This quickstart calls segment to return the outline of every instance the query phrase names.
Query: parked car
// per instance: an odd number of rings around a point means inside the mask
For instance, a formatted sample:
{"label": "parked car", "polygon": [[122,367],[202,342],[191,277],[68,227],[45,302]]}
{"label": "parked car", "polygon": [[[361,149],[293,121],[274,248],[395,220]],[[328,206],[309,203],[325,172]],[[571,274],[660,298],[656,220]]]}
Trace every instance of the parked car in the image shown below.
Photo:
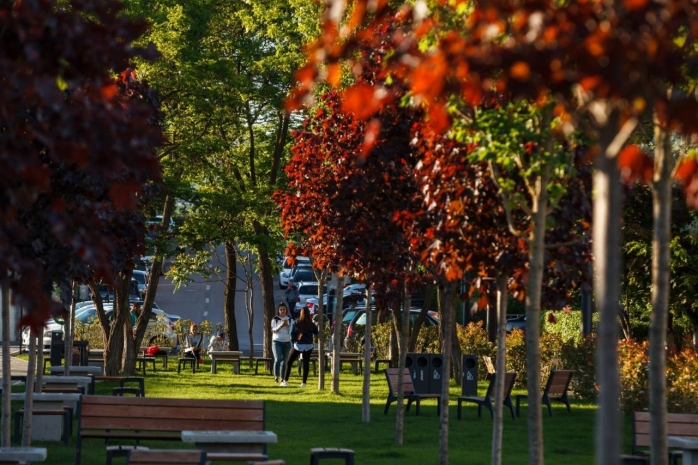
{"label": "parked car", "polygon": [[506,332],[509,333],[515,329],[519,329],[525,332],[526,324],[526,315],[520,315],[522,316],[513,317],[506,320]]}
{"label": "parked car", "polygon": [[[168,344],[172,347],[176,347],[178,338],[174,330],[174,325],[167,315],[153,303],[153,307],[150,320],[144,341],[153,342],[159,336],[155,332],[156,323],[159,316],[163,317],[165,329],[160,335],[166,339]],[[53,319],[49,319],[46,323],[44,330],[43,344],[45,350],[50,349],[52,331],[64,331],[64,326]],[[83,324],[87,324],[97,317],[97,310],[93,305],[84,307],[76,311],[75,320]],[[30,331],[28,327],[24,327],[21,333],[22,345],[29,346]],[[107,318],[111,320],[113,316],[113,303],[105,303],[104,308]],[[143,305],[143,301],[133,301],[139,303]]]}
{"label": "parked car", "polygon": [[288,281],[293,271],[294,267],[300,264],[304,264],[310,267],[310,258],[302,256],[297,256],[294,263],[292,265],[290,257],[285,257],[283,262],[282,269],[279,275],[279,287],[282,289],[286,289],[288,285]]}
{"label": "parked car", "polygon": [[[298,282],[297,285],[299,291],[299,295],[300,301],[296,305],[296,311],[297,311],[306,304],[308,299],[315,298],[317,300],[319,283],[314,281],[308,282]],[[325,289],[323,286],[323,292]]]}
{"label": "parked car", "polygon": [[142,298],[144,298],[146,290],[148,283],[148,275],[145,271],[139,270],[133,270],[133,277],[137,283],[139,295]]}
{"label": "parked car", "polygon": [[[356,340],[356,327],[365,327],[366,323],[366,309],[365,308],[358,308],[348,325],[347,332],[344,342],[345,349],[352,341]],[[422,310],[414,308],[410,310],[410,327],[413,327]],[[427,313],[425,321],[423,326],[435,326],[439,324],[439,321]],[[374,307],[372,314],[372,323],[377,322],[377,312]],[[392,313],[389,313],[387,322],[391,319]]]}
{"label": "parked car", "polygon": [[316,277],[313,268],[309,267],[298,267],[294,268],[293,275],[292,273],[291,278],[296,284],[301,283],[318,282]]}

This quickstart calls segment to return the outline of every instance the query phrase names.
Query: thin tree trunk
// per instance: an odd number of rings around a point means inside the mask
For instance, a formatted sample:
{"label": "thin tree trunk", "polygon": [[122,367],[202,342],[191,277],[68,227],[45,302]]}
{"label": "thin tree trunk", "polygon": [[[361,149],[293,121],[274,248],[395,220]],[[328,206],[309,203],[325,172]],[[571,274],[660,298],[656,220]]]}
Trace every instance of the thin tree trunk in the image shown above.
{"label": "thin tree trunk", "polygon": [[[130,315],[130,303],[129,298],[130,292],[132,271],[119,273],[119,278],[115,287],[113,311],[114,317],[114,325],[117,329],[121,327],[123,338],[123,349],[120,369],[119,372],[127,376],[132,375],[135,371],[135,365],[140,347],[140,343],[145,333],[145,328],[141,328],[143,332],[139,339],[138,334],[138,321],[136,335],[134,333]],[[148,320],[144,320],[145,317],[143,309],[138,318],[139,321],[147,322],[151,316],[148,314]],[[117,324],[118,320],[122,323]]]}
{"label": "thin tree trunk", "polygon": [[396,432],[395,443],[401,445],[404,440],[404,417],[405,413],[404,404],[404,391],[403,374],[406,364],[407,346],[409,330],[410,301],[409,294],[406,293],[406,284],[402,303],[402,316],[399,311],[395,311],[393,319],[397,335],[399,357],[398,370],[398,384],[397,388],[398,394],[397,399]]}
{"label": "thin tree trunk", "polygon": [[433,281],[429,280],[425,285],[424,292],[425,299],[420,314],[417,319],[410,335],[410,339],[408,345],[408,352],[414,352],[416,345],[419,333],[423,324],[427,317],[428,312],[431,310],[432,306]]}
{"label": "thin tree trunk", "polygon": [[43,386],[44,366],[44,360],[43,337],[43,333],[39,340],[39,348],[36,352],[36,365],[35,367],[36,381],[34,385],[36,387],[35,392],[41,392],[41,386]]}
{"label": "thin tree trunk", "polygon": [[[268,253],[261,250],[258,253],[258,266],[262,289],[262,296],[264,312],[263,329],[264,338],[263,339],[263,357],[272,358],[272,345],[271,322],[275,315],[274,288],[272,273],[273,267]],[[256,235],[268,236],[269,234],[266,228],[258,222],[254,220],[253,227]]]}
{"label": "thin tree trunk", "polygon": [[495,380],[495,394],[494,398],[495,412],[493,427],[492,452],[492,465],[501,465],[502,461],[503,421],[503,406],[506,367],[506,324],[507,302],[508,298],[507,291],[508,276],[498,273],[496,277],[498,322],[497,345],[496,363],[497,369]]}
{"label": "thin tree trunk", "polygon": [[2,356],[3,358],[2,371],[3,380],[2,385],[2,392],[6,394],[2,396],[2,436],[1,447],[11,447],[11,395],[10,397],[11,388],[10,331],[10,314],[9,291],[9,286],[7,281],[3,278],[1,291],[2,293],[1,299],[2,325]]}
{"label": "thin tree trunk", "polygon": [[[28,350],[29,355],[27,373],[27,377],[25,387],[24,417],[22,441],[21,444],[24,447],[31,447],[33,401],[36,361],[37,339],[36,332],[31,331],[30,344]],[[41,349],[43,352],[43,331],[40,335],[41,341]]]}
{"label": "thin tree trunk", "polygon": [[[237,281],[237,257],[234,242],[228,241],[224,245],[225,249],[226,263],[226,273],[224,293],[224,322],[229,344],[229,350],[234,351],[239,351],[239,343],[237,333],[237,324],[235,316],[235,297]],[[251,345],[250,355],[250,367],[254,356],[253,345]]]}
{"label": "thin tree trunk", "polygon": [[70,309],[68,313],[68,317],[64,322],[64,351],[65,355],[64,370],[64,376],[68,376],[70,372],[70,366],[72,366],[73,341],[74,337],[74,323],[77,295],[79,291],[79,285],[77,281],[73,281],[71,288],[72,292]]}
{"label": "thin tree trunk", "polygon": [[[248,330],[249,344],[251,349],[249,353],[253,352],[252,348],[254,347],[253,326],[254,328],[254,287],[253,282],[249,282],[247,287],[248,291],[248,298],[246,302],[247,307],[248,319]],[[252,358],[250,358],[250,365],[251,367]],[[251,278],[251,274],[247,278]]]}
{"label": "thin tree trunk", "polygon": [[[541,299],[544,265],[545,230],[549,196],[547,188],[550,180],[550,165],[546,165],[543,169],[535,183],[532,203],[531,234],[528,241],[529,249],[529,270],[526,293],[526,367],[528,400],[529,404],[528,413],[528,432],[529,464],[544,464],[544,453],[541,399],[540,344]],[[550,127],[551,110],[549,107],[544,114],[543,127]],[[550,137],[546,142],[548,154],[553,152],[552,140]]]}
{"label": "thin tree trunk", "polygon": [[593,175],[593,186],[595,194],[593,202],[593,251],[595,259],[595,287],[600,318],[598,329],[596,374],[600,390],[597,413],[596,436],[597,441],[596,458],[596,465],[616,465],[619,460],[622,440],[620,414],[618,406],[619,390],[619,375],[617,359],[618,327],[618,311],[620,295],[621,257],[621,228],[620,230],[622,196],[620,186],[620,179],[616,156],[621,145],[614,140],[618,134],[619,116],[615,111],[601,130],[599,137],[599,151],[596,162],[596,169]]}
{"label": "thin tree trunk", "polygon": [[443,329],[444,342],[442,346],[443,348],[443,366],[441,390],[440,409],[439,460],[439,465],[448,465],[449,461],[448,447],[449,433],[449,394],[452,352],[455,324],[455,309],[457,305],[457,290],[459,286],[459,281],[445,283],[444,290],[443,309],[441,316],[441,325]]}
{"label": "thin tree trunk", "polygon": [[371,306],[372,290],[372,285],[369,283],[366,287],[366,300],[367,304],[365,332],[364,357],[364,372],[363,387],[362,410],[362,420],[367,423],[370,422],[370,400],[371,360],[372,338],[371,339],[372,319],[372,310]]}
{"label": "thin tree trunk", "polygon": [[[325,311],[323,301],[322,283],[326,282],[326,272],[323,270],[320,274],[318,282],[322,284],[318,288],[318,303],[316,312],[318,316],[318,361],[319,367],[318,386],[318,390],[325,390],[325,336],[324,331],[326,324]],[[330,302],[329,295],[329,288],[328,291],[328,306]]]}
{"label": "thin tree trunk", "polygon": [[340,354],[342,346],[341,336],[342,334],[342,328],[341,319],[343,300],[343,291],[340,282],[340,278],[337,273],[333,273],[332,281],[334,282],[337,290],[336,295],[336,300],[334,314],[336,319],[340,318],[335,325],[333,337],[332,374],[332,384],[331,389],[334,394],[340,394],[339,385],[340,379],[339,375],[340,367]]}
{"label": "thin tree trunk", "polygon": [[666,418],[667,410],[666,387],[666,338],[668,318],[669,294],[671,223],[671,207],[672,199],[671,192],[672,156],[669,135],[655,118],[655,151],[654,158],[655,164],[653,188],[653,214],[654,232],[652,248],[652,310],[650,326],[650,346],[649,363],[650,393],[651,463],[655,465],[666,465],[668,455]]}

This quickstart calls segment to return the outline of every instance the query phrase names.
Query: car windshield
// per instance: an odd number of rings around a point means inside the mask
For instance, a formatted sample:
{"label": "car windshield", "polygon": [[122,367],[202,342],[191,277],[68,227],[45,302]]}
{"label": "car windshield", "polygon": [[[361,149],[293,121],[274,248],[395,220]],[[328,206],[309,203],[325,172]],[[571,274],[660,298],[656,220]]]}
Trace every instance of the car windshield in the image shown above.
{"label": "car windshield", "polygon": [[314,274],[311,269],[298,269],[294,275],[293,276],[294,282],[313,281],[315,281],[315,277]]}
{"label": "car windshield", "polygon": [[[366,315],[364,311],[356,320],[354,324],[356,325],[365,326],[366,324]],[[419,312],[410,312],[410,325],[414,325],[419,316]],[[424,323],[425,326],[434,326],[434,321],[427,316]],[[377,313],[378,312],[374,311],[372,313],[372,323],[376,323]],[[390,320],[393,314],[390,314],[386,320]]]}
{"label": "car windshield", "polygon": [[144,284],[146,283],[145,278],[145,273],[135,273],[134,271],[133,278],[136,279],[140,284]]}
{"label": "car windshield", "polygon": [[299,290],[299,294],[304,295],[310,295],[317,296],[318,294],[318,286],[317,284],[313,284],[311,285],[304,285],[300,286]]}
{"label": "car windshield", "polygon": [[343,318],[343,323],[350,323],[351,321],[354,317],[358,310],[353,309],[353,310],[346,311],[346,312]]}

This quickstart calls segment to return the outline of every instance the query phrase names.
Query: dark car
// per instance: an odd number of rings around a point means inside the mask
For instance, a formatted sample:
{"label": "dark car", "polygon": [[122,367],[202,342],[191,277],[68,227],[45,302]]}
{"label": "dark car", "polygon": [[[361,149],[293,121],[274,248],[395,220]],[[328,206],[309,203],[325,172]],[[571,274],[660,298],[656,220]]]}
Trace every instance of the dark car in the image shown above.
{"label": "dark car", "polygon": [[515,317],[509,318],[506,322],[506,333],[510,333],[512,330],[517,329],[525,331],[526,325],[526,315],[523,315]]}

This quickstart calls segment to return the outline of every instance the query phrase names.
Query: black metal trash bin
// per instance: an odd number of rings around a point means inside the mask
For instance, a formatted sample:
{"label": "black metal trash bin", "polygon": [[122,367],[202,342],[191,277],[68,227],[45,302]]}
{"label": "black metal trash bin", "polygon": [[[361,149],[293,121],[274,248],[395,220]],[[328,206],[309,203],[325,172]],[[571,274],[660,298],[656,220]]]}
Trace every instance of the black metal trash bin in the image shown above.
{"label": "black metal trash bin", "polygon": [[414,373],[412,377],[414,388],[417,393],[429,393],[429,385],[430,381],[429,370],[429,361],[430,355],[425,353],[416,353],[414,359]]}
{"label": "black metal trash bin", "polygon": [[443,354],[429,354],[429,389],[428,393],[433,394],[440,394],[442,389],[443,379],[444,376],[443,371],[444,359]]}
{"label": "black metal trash bin", "polygon": [[63,333],[62,331],[57,330],[55,331],[51,331],[50,361],[51,366],[61,366],[64,352],[64,348]]}
{"label": "black metal trash bin", "polygon": [[478,366],[478,360],[476,355],[462,355],[462,365],[463,369],[462,374],[462,396],[477,396]]}

